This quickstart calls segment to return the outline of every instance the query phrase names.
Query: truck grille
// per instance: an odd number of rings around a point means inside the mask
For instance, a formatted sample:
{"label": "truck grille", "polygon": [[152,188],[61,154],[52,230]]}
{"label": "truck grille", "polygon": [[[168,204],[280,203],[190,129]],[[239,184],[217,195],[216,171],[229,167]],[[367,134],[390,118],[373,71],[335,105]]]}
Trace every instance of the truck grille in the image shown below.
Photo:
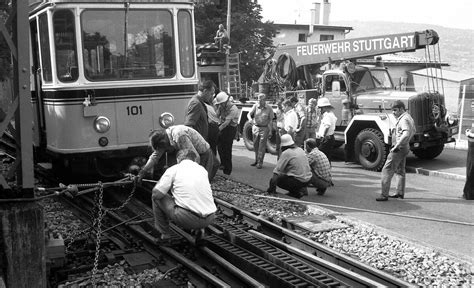
{"label": "truck grille", "polygon": [[410,114],[415,122],[416,130],[418,133],[427,131],[432,129],[435,127],[440,127],[445,121],[446,110],[445,105],[444,96],[436,92],[425,92],[409,98],[408,103],[408,109]]}

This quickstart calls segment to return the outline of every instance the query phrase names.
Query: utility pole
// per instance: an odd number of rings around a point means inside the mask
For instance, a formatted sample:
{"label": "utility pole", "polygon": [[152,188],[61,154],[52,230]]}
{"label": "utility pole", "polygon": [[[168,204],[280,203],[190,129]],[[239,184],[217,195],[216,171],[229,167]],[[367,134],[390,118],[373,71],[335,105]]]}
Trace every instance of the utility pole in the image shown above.
{"label": "utility pole", "polygon": [[226,24],[227,32],[229,40],[229,46],[230,44],[230,38],[231,22],[231,0],[228,0],[227,7],[227,20]]}
{"label": "utility pole", "polygon": [[[5,22],[0,20],[0,33],[6,41],[11,53],[13,68],[13,100],[6,113],[7,117],[0,123],[0,137],[8,127],[15,138],[17,147],[16,160],[11,169],[16,170],[17,189],[15,190],[3,186],[7,183],[0,174],[1,191],[6,190],[11,193],[0,193],[0,240],[3,250],[0,254],[0,264],[2,268],[0,272],[0,286],[12,287],[36,287],[40,288],[47,287],[46,280],[44,221],[43,210],[34,197],[33,145],[32,140],[32,110],[30,84],[30,75],[31,71],[29,50],[30,46],[28,12],[28,1],[11,1],[9,17]],[[6,4],[6,1],[0,1],[0,4]]]}

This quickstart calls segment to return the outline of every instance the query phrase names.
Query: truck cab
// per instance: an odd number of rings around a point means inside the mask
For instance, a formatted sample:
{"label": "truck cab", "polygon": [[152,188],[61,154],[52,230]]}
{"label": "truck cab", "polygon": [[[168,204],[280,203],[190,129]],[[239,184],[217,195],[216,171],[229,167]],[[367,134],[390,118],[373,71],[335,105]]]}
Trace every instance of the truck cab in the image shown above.
{"label": "truck cab", "polygon": [[457,125],[450,125],[447,118],[444,97],[436,92],[421,92],[396,90],[388,70],[380,63],[374,66],[364,66],[342,65],[340,69],[329,70],[323,73],[322,96],[328,98],[335,109],[334,113],[338,118],[335,135],[336,141],[339,145],[345,144],[346,160],[354,160],[362,165],[365,169],[380,171],[384,165],[392,140],[391,134],[396,124],[396,120],[391,111],[391,105],[396,100],[402,100],[415,122],[416,132],[410,143],[410,147],[413,153],[420,158],[429,159],[435,158],[442,152],[445,143],[454,141],[453,135],[457,132]]}

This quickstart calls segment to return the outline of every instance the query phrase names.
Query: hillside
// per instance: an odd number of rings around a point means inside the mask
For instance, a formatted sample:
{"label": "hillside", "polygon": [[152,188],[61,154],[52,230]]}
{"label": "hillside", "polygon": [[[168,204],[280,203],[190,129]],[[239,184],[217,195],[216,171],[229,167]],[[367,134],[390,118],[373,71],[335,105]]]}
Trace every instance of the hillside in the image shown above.
{"label": "hillside", "polygon": [[[338,21],[329,23],[333,25],[348,26],[353,27],[354,30],[347,34],[346,38],[352,38],[370,36],[418,31],[428,29],[432,29],[439,33],[440,41],[440,48],[441,60],[451,66],[444,69],[454,71],[474,76],[474,30],[448,28],[440,26],[424,24],[405,23],[385,22],[342,21]],[[424,59],[424,51],[418,51],[412,54]]]}

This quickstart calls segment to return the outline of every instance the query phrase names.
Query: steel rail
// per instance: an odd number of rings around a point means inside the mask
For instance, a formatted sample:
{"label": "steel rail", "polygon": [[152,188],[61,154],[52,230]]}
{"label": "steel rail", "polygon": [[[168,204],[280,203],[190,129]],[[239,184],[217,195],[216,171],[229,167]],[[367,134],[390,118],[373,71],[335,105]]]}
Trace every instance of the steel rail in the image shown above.
{"label": "steel rail", "polygon": [[383,285],[389,287],[416,287],[411,284],[395,277],[385,272],[381,271],[347,256],[335,250],[320,244],[298,234],[286,228],[280,226],[261,217],[239,208],[222,200],[215,198],[215,202],[224,213],[230,217],[241,217],[244,222],[253,227],[253,229],[277,239],[285,239],[285,242],[292,246],[314,255],[318,257],[354,272]]}

